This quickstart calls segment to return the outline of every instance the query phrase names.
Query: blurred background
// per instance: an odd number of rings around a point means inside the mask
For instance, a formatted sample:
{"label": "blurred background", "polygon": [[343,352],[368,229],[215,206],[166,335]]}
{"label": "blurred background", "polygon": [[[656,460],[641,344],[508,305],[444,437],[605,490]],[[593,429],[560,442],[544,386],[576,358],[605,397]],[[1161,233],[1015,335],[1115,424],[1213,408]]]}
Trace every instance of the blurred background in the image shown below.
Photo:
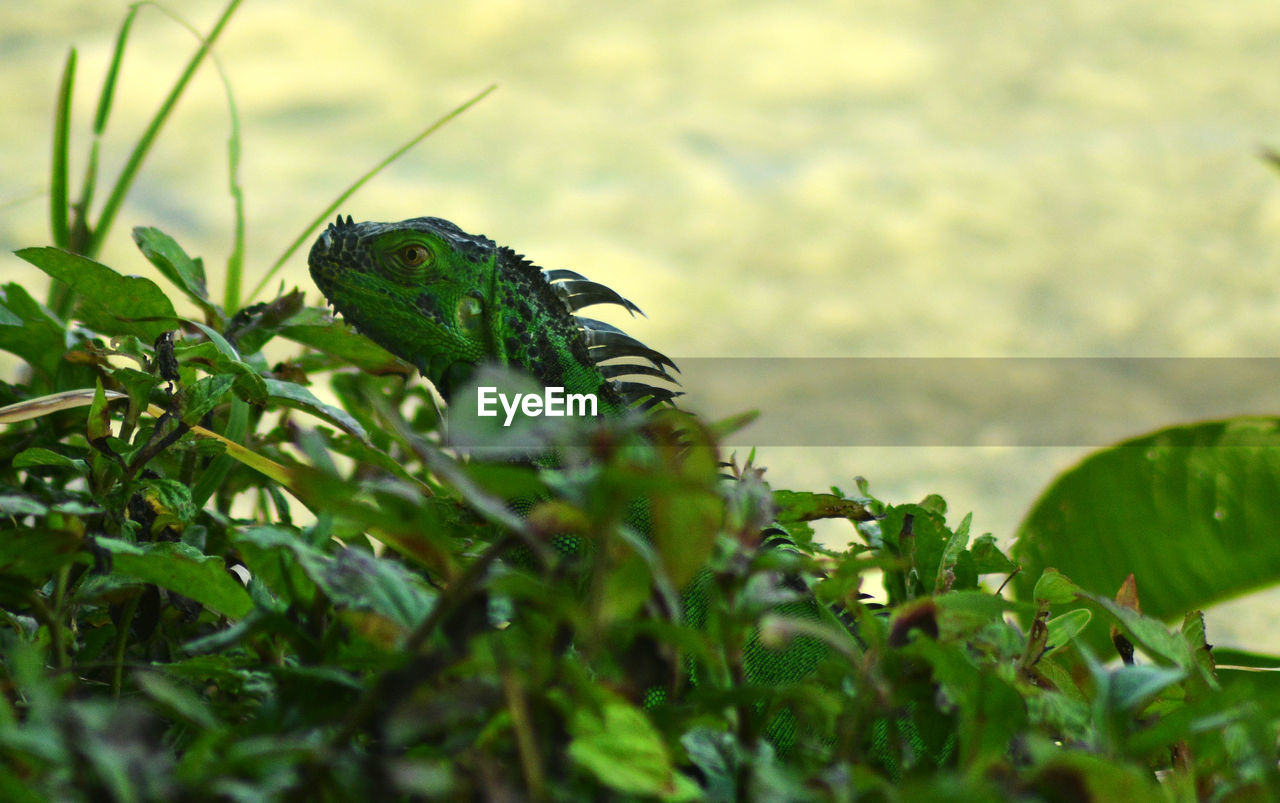
{"label": "blurred background", "polygon": [[[215,48],[241,116],[249,287],[336,193],[428,123],[491,84],[500,88],[377,178],[342,208],[359,220],[438,215],[520,250],[542,266],[574,269],[617,289],[650,314],[648,319],[615,322],[673,358],[1272,357],[1280,343],[1280,178],[1257,157],[1262,147],[1280,144],[1280,7],[1259,0],[1232,3],[1081,0],[1061,3],[880,1],[571,3],[250,0],[240,8]],[[70,175],[80,183],[93,109],[126,2],[50,0],[0,5],[0,176],[0,278],[44,288],[44,277],[8,252],[48,242],[47,185],[53,103],[66,50],[80,49]],[[1008,541],[1041,488],[1086,452],[1084,446],[1034,447],[980,435],[958,446],[769,445],[756,453],[776,487],[853,489],[856,474],[891,503],[943,493],[955,520],[972,509],[975,529]],[[128,239],[132,225],[157,225],[205,261],[217,299],[232,235],[225,149],[230,125],[223,85],[206,64],[161,136],[100,260],[123,272],[155,276]],[[691,377],[689,406],[715,416],[759,408],[762,426],[793,416],[871,419],[901,402],[902,381],[889,391],[853,372],[814,370],[802,387],[764,375],[722,394]],[[154,7],[143,7],[133,31],[103,149],[101,185],[108,185],[195,47],[194,36]],[[1258,644],[1254,600],[1227,605],[1211,622],[1211,641]],[[1157,400],[1121,398],[1098,377],[1098,405],[1139,406],[1131,435],[1184,420]],[[167,6],[206,33],[224,3],[176,0]],[[301,286],[316,303],[302,251],[269,288]],[[1280,397],[1258,401],[1217,413],[1280,412]],[[839,544],[851,537],[846,527],[826,534]]]}

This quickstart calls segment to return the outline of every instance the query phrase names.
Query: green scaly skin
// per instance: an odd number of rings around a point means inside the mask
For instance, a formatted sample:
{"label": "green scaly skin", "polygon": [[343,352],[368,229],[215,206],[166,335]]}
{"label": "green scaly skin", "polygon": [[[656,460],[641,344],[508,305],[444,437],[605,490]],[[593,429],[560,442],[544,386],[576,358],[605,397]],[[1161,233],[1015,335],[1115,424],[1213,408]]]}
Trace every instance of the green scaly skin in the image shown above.
{"label": "green scaly skin", "polygon": [[334,307],[370,339],[412,364],[448,399],[478,364],[485,361],[520,367],[546,386],[564,387],[566,393],[597,394],[601,415],[615,416],[640,399],[667,400],[674,395],[670,390],[641,383],[618,382],[597,364],[603,359],[640,358],[646,362],[613,369],[612,376],[636,374],[672,380],[665,368],[676,368],[670,360],[604,323],[574,316],[575,311],[597,303],[616,303],[634,312],[639,309],[606,288],[566,271],[546,273],[508,248],[500,247],[485,237],[466,234],[450,222],[436,218],[418,218],[397,223],[354,223],[340,218],[321,235],[309,254],[311,277]]}
{"label": "green scaly skin", "polygon": [[[654,377],[673,382],[666,369],[676,367],[668,358],[604,323],[573,314],[584,307],[607,302],[638,312],[636,307],[612,291],[569,271],[543,271],[522,257],[484,237],[467,234],[450,222],[436,218],[418,218],[395,223],[354,222],[340,218],[317,239],[309,258],[311,276],[335,309],[373,341],[416,366],[448,401],[480,362],[491,361],[524,369],[545,386],[562,386],[566,393],[595,393],[603,416],[619,415],[631,406],[644,408],[671,400],[672,390],[642,381],[624,381],[618,377]],[[803,635],[782,650],[766,650],[755,636],[746,646],[745,667],[750,682],[769,686],[802,680],[828,653],[826,646]],[[684,592],[685,617],[697,627],[706,619],[706,571]],[[813,620],[831,616],[812,597],[778,606],[777,613]],[[795,719],[786,711],[769,724],[768,733],[780,749],[786,749],[794,739]],[[772,538],[773,546],[786,539]]]}

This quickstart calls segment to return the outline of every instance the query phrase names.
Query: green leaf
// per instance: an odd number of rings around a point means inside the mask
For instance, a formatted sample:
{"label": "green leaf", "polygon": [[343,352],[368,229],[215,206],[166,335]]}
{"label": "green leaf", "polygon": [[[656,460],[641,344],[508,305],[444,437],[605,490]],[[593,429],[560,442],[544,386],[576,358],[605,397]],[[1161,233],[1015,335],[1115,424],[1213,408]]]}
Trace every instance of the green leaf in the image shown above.
{"label": "green leaf", "polygon": [[51,230],[54,243],[61,247],[70,247],[69,218],[68,170],[69,131],[77,51],[71,47],[65,63],[57,99],[54,124],[50,196]]}
{"label": "green leaf", "polygon": [[113,571],[155,584],[195,600],[222,614],[235,618],[244,617],[253,606],[246,589],[226,570],[223,558],[205,555],[187,544],[168,542],[148,543],[135,545],[115,539],[99,537],[96,541],[98,546],[112,553]]}
{"label": "green leaf", "polygon": [[204,311],[216,314],[216,308],[208,299],[207,284],[202,261],[198,258],[191,258],[173,238],[158,229],[150,227],[136,227],[133,231],[133,239],[143,254],[160,272],[180,289]]}
{"label": "green leaf", "polygon": [[[1135,576],[1145,614],[1164,620],[1280,581],[1280,494],[1280,419],[1244,417],[1166,429],[1095,453],[1062,475],[1043,493],[1021,526],[1012,554],[1025,569],[1014,581],[1018,594],[1025,598],[1032,581],[1046,565],[1059,568],[1081,587],[1107,597],[1113,595],[1131,571]],[[1099,650],[1106,641],[1105,628],[1090,627],[1091,641]]]}
{"label": "green leaf", "polygon": [[78,316],[89,328],[106,335],[134,335],[149,342],[176,325],[176,314],[170,301],[155,283],[145,278],[122,275],[108,267],[85,257],[52,247],[22,248],[16,254],[72,289],[78,296]]}
{"label": "green leaf", "polygon": [[1118,625],[1135,646],[1157,661],[1177,666],[1185,670],[1197,670],[1201,668],[1192,648],[1180,632],[1172,632],[1159,621],[1144,615],[1107,597],[1086,594],[1085,597],[1112,615]]}
{"label": "green leaf", "polygon": [[23,468],[39,466],[47,466],[63,468],[70,468],[82,474],[86,474],[88,470],[87,462],[82,459],[74,459],[48,449],[40,447],[32,447],[21,452],[13,458],[13,467],[18,468]]}
{"label": "green leaf", "polygon": [[197,424],[210,411],[225,401],[235,382],[238,377],[228,374],[219,374],[211,376],[203,377],[194,384],[187,386],[188,394],[182,412],[182,420],[189,425]]}
{"label": "green leaf", "polygon": [[935,588],[942,586],[946,572],[955,568],[966,548],[969,540],[969,530],[972,517],[971,513],[966,515],[959,526],[947,540],[938,565],[935,580]]}
{"label": "green leaf", "polygon": [[197,695],[189,689],[176,683],[156,672],[140,672],[135,675],[135,681],[142,692],[171,714],[190,725],[206,730],[218,729],[220,723],[207,704]]}
{"label": "green leaf", "polygon": [[628,794],[661,796],[676,792],[676,775],[662,737],[643,712],[620,698],[607,697],[598,711],[582,707],[574,710],[570,724],[571,741],[567,752],[573,761],[594,776],[599,783],[618,792]]}
{"label": "green leaf", "polygon": [[66,349],[66,329],[50,313],[36,302],[20,284],[9,283],[0,288],[0,308],[8,314],[0,322],[0,348],[20,357],[47,377],[51,378],[55,375]]}
{"label": "green leaf", "polygon": [[368,438],[364,429],[356,420],[342,409],[323,403],[304,387],[295,383],[266,378],[265,383],[270,400],[283,405],[309,413],[328,421],[363,441],[367,442]]}
{"label": "green leaf", "polygon": [[1075,602],[1080,591],[1078,586],[1054,568],[1046,568],[1036,583],[1031,597],[1037,602],[1046,602],[1052,605],[1062,605]]}
{"label": "green leaf", "polygon": [[310,545],[300,533],[282,527],[254,527],[237,535],[234,542],[244,551],[255,576],[260,570],[274,590],[289,588],[300,597],[309,598],[311,584],[318,586],[335,606],[375,612],[407,630],[419,625],[435,603],[435,594],[424,586],[419,578],[394,561],[379,558],[357,549],[347,548],[331,556]]}
{"label": "green leaf", "polygon": [[786,490],[773,491],[773,499],[778,511],[777,516],[778,521],[783,523],[835,518],[847,518],[856,521],[869,521],[876,517],[860,502],[827,493],[797,492]]}
{"label": "green leaf", "polygon": [[282,328],[279,335],[332,356],[342,363],[354,365],[365,371],[376,375],[389,373],[408,374],[414,371],[412,367],[345,324],[331,319],[325,319],[315,323],[290,325]]}
{"label": "green leaf", "polygon": [[369,610],[391,620],[407,631],[421,623],[434,604],[435,598],[415,576],[393,561],[380,559],[366,552],[349,548],[330,558],[313,549],[296,549],[295,553],[307,574],[324,592],[335,605],[360,610]]}
{"label": "green leaf", "polygon": [[990,574],[994,573],[1005,574],[1015,571],[1018,567],[1016,563],[1009,559],[998,547],[994,536],[988,533],[976,539],[970,549],[975,561],[975,569],[978,574]]}
{"label": "green leaf", "polygon": [[1048,620],[1046,623],[1049,633],[1044,656],[1049,656],[1065,648],[1082,632],[1092,618],[1092,614],[1088,609],[1078,608]]}
{"label": "green leaf", "polygon": [[[0,534],[0,575],[16,575],[40,583],[46,581],[55,571],[73,560],[82,540],[78,534],[68,531],[43,528],[19,528],[7,530]],[[31,500],[33,510],[14,510],[19,506],[13,503],[23,497],[0,497],[0,509],[7,515],[22,515],[26,513],[44,513],[44,506]]]}
{"label": "green leaf", "polygon": [[1175,667],[1162,667],[1151,665],[1129,665],[1120,667],[1112,672],[1109,691],[1109,701],[1116,709],[1136,712],[1147,702],[1168,687],[1181,681],[1187,675],[1183,669]]}

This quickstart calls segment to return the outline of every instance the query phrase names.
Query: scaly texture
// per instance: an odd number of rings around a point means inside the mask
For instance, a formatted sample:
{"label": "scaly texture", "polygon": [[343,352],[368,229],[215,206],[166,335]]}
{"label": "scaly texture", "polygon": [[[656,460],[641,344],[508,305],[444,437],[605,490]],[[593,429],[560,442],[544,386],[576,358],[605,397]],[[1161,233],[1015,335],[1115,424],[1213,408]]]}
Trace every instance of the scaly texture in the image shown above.
{"label": "scaly texture", "polygon": [[330,225],[313,247],[309,259],[311,275],[327,299],[367,337],[418,368],[447,399],[479,363],[486,360],[524,368],[545,386],[563,387],[567,393],[596,393],[605,415],[616,415],[633,402],[645,406],[672,398],[673,390],[645,382],[623,381],[619,377],[642,376],[673,380],[667,370],[676,364],[610,325],[573,313],[593,304],[614,303],[636,313],[638,308],[609,289],[568,270],[544,272],[518,254],[482,236],[468,235],[446,220],[424,217],[393,223],[353,223],[350,217]]}
{"label": "scaly texture", "polygon": [[[575,314],[584,307],[602,303],[618,304],[634,314],[639,309],[610,289],[567,270],[542,271],[521,256],[484,237],[467,234],[448,221],[427,217],[392,223],[355,222],[339,217],[317,240],[308,258],[312,277],[334,308],[359,330],[392,353],[414,364],[448,400],[480,362],[490,361],[522,368],[545,386],[563,387],[566,393],[595,393],[603,415],[617,415],[629,407],[645,408],[672,400],[672,389],[648,382],[652,377],[672,382],[673,361],[608,324]],[[827,648],[812,637],[799,636],[784,650],[765,649],[756,634],[745,647],[745,668],[749,682],[769,686],[802,680],[827,654]],[[705,571],[684,592],[686,620],[698,627],[706,620],[708,601],[705,584],[711,575]],[[795,721],[788,710],[771,722],[767,732],[781,750],[794,742]],[[778,606],[777,613],[813,620],[826,617],[815,599],[810,597]],[[583,548],[575,539],[556,544],[564,552]],[[785,539],[770,538],[765,548],[786,547]]]}

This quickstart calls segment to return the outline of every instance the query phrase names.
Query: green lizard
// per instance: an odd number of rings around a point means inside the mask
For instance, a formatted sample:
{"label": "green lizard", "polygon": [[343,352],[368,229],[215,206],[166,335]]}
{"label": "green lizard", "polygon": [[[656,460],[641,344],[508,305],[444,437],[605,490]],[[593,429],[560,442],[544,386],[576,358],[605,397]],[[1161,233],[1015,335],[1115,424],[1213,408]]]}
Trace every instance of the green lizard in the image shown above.
{"label": "green lizard", "polygon": [[[522,368],[546,387],[563,387],[566,393],[596,394],[602,416],[620,415],[630,407],[645,408],[670,402],[676,394],[670,388],[624,377],[648,377],[674,382],[669,371],[677,369],[673,361],[608,324],[575,314],[584,307],[604,303],[619,305],[634,313],[639,308],[611,290],[569,270],[542,270],[510,249],[437,218],[418,218],[395,223],[354,222],[340,217],[320,235],[309,256],[310,274],[325,296],[345,319],[376,343],[417,367],[448,401],[482,362],[489,361]],[[751,684],[774,685],[802,679],[828,655],[828,648],[816,639],[801,635],[782,650],[769,650],[754,637],[745,650],[745,671]],[[706,591],[697,578],[684,593],[684,614],[689,622],[699,626],[706,615]],[[827,618],[831,614],[811,596],[778,606],[778,612],[803,619]],[[768,734],[784,750],[794,741],[794,718],[786,711],[769,724]],[[555,545],[564,552],[580,549],[582,545],[568,539]],[[786,542],[783,538],[765,540],[765,548]]]}

